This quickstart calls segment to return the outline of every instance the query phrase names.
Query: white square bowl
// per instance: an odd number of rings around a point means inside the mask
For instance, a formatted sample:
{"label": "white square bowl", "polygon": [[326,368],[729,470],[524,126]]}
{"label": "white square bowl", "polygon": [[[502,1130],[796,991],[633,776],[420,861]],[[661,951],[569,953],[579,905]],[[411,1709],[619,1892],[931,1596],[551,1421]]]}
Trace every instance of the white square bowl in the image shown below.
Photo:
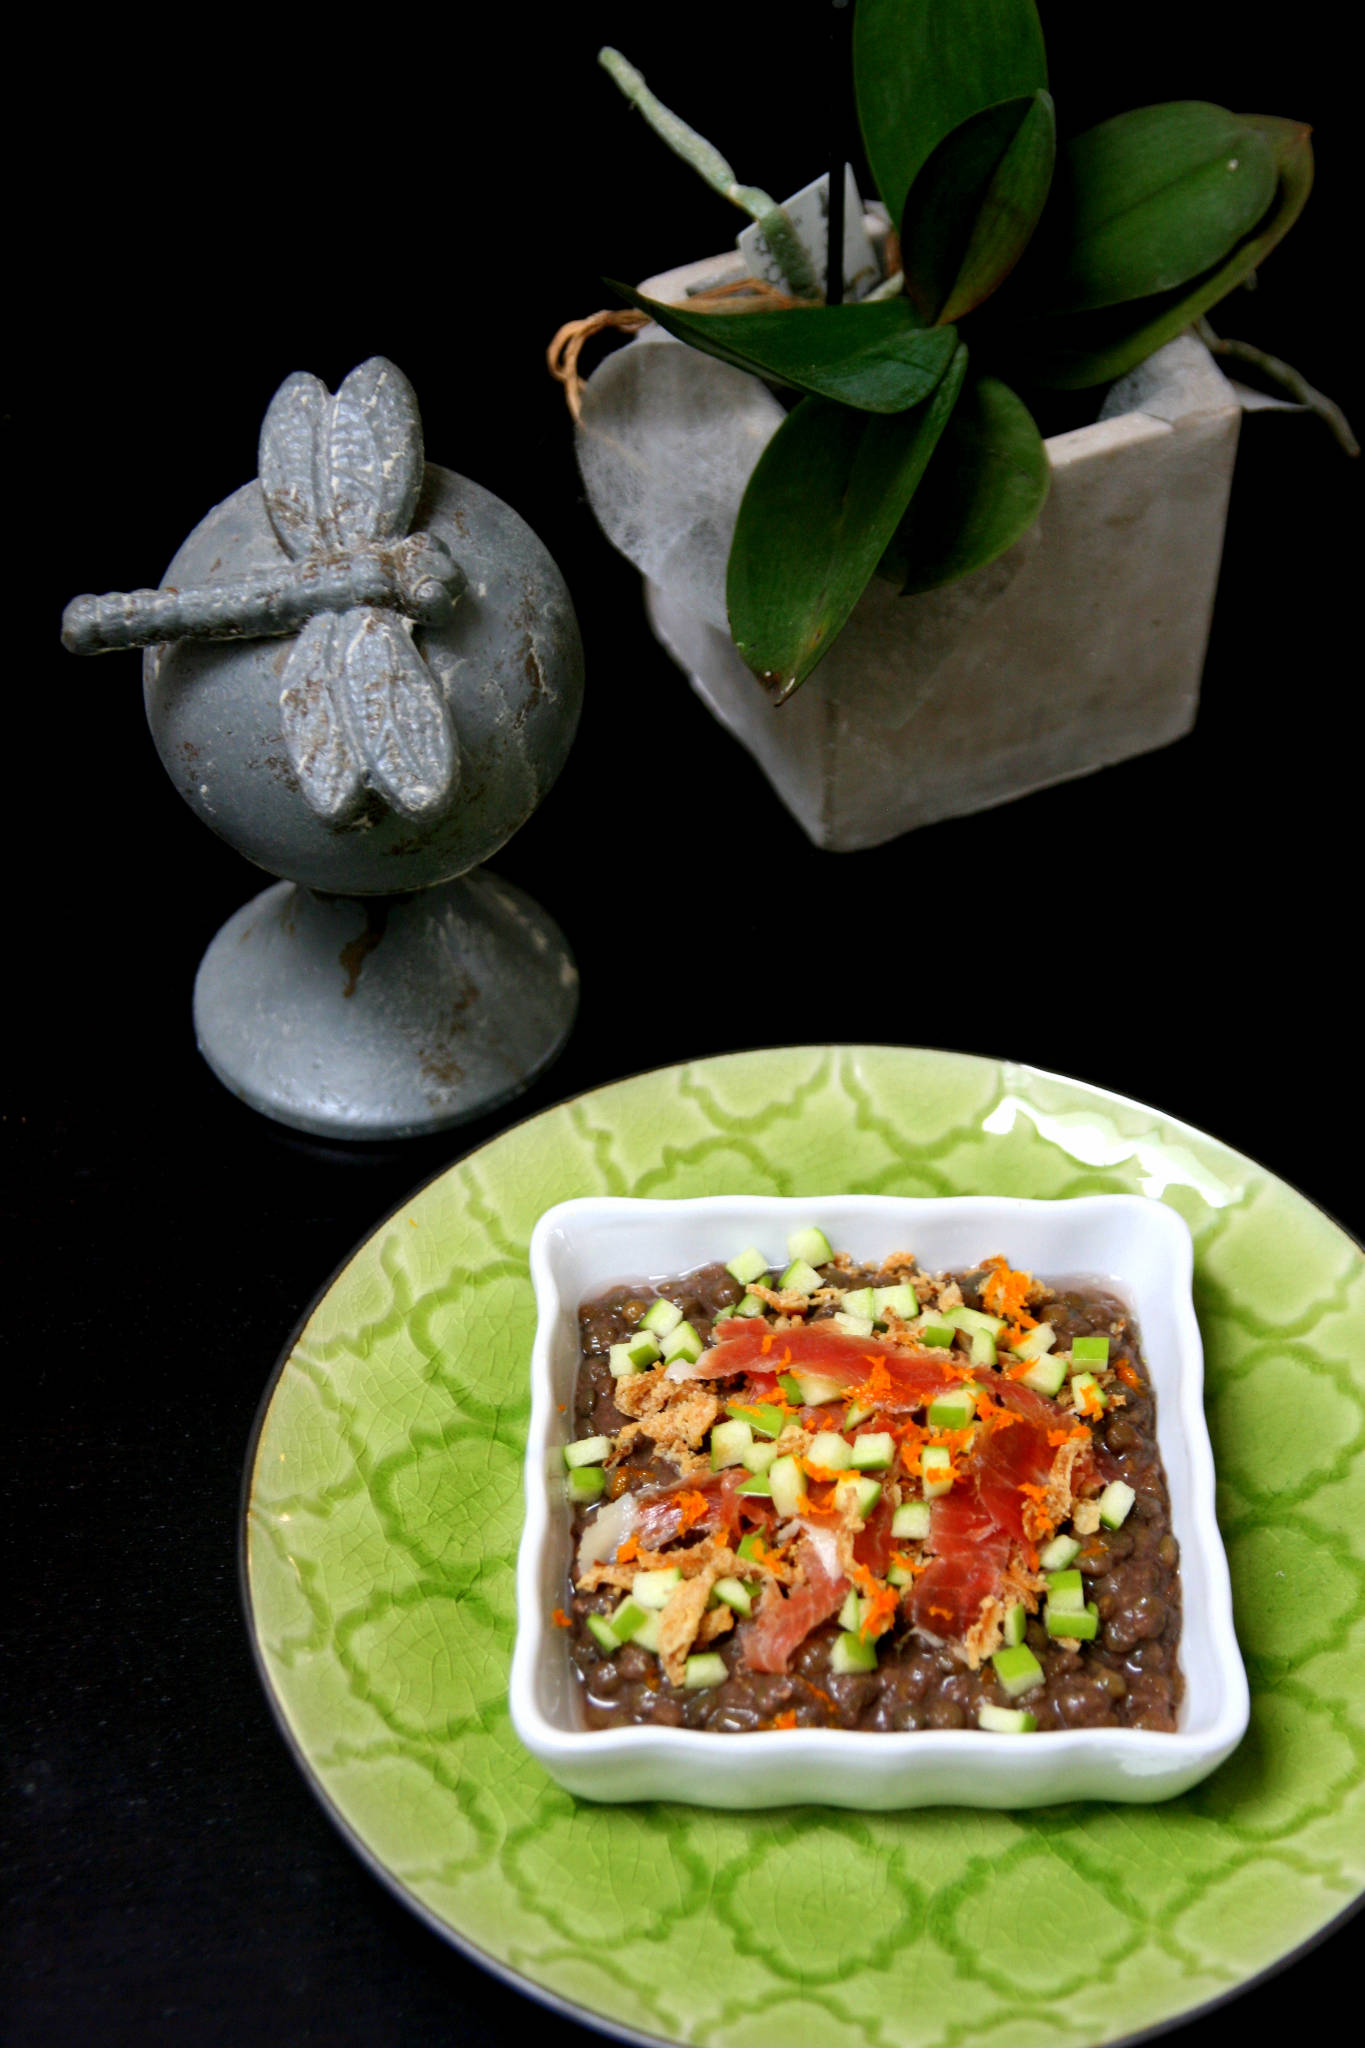
{"label": "white square bowl", "polygon": [[[566,1790],[600,1802],[663,1799],[738,1809],[814,1803],[874,1811],[944,1803],[1012,1809],[1079,1799],[1151,1802],[1178,1795],[1216,1768],[1243,1737],[1249,1716],[1248,1686],[1233,1630],[1229,1573],[1215,1516],[1213,1460],[1202,1405],[1203,1355],[1191,1298],[1192,1242],[1181,1216],[1158,1201],[1124,1194],[1052,1201],[982,1196],[934,1199],[839,1195],[823,1198],[723,1196],[678,1201],[596,1197],[562,1203],[542,1215],[531,1241],[531,1269],[538,1305],[526,1474],[526,1520],[518,1560],[518,1623],[510,1686],[512,1723],[525,1746]],[[564,1604],[571,1547],[561,1448],[570,1438],[579,1350],[578,1307],[617,1282],[675,1277],[755,1243],[777,1260],[792,1229],[817,1223],[836,1246],[871,1264],[897,1250],[912,1250],[926,1270],[966,1269],[995,1252],[1046,1280],[1102,1281],[1132,1308],[1157,1401],[1158,1437],[1181,1554],[1183,1701],[1174,1733],[1098,1727],[1011,1737],[964,1729],[889,1733],[816,1728],[730,1734],[664,1726],[585,1727],[565,1633],[548,1622],[553,1609]]]}

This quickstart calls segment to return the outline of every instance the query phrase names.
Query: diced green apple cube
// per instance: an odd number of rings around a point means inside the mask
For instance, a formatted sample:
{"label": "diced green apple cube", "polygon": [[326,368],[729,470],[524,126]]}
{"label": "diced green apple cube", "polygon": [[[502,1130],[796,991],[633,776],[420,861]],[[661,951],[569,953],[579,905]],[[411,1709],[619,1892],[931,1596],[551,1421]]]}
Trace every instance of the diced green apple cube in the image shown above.
{"label": "diced green apple cube", "polygon": [[620,1641],[606,1617],[594,1612],[586,1617],[587,1626],[598,1646],[606,1655],[611,1656],[620,1648]]}
{"label": "diced green apple cube", "polygon": [[912,1287],[907,1282],[873,1289],[874,1318],[879,1321],[885,1320],[889,1314],[893,1314],[903,1321],[907,1321],[919,1313],[919,1303]]}
{"label": "diced green apple cube", "polygon": [[660,1643],[661,1612],[657,1610],[647,1610],[644,1619],[632,1634],[631,1640],[640,1647],[658,1654]]}
{"label": "diced green apple cube", "polygon": [[965,1307],[957,1307],[939,1311],[945,1321],[949,1321],[958,1329],[968,1332],[983,1330],[997,1338],[1007,1326],[1004,1318]]}
{"label": "diced green apple cube", "polygon": [[617,1608],[610,1617],[610,1625],[618,1641],[623,1642],[632,1638],[638,1628],[644,1625],[646,1620],[646,1609],[632,1596],[628,1596]]}
{"label": "diced green apple cube", "polygon": [[740,1302],[724,1313],[730,1318],[750,1319],[763,1316],[766,1310],[766,1304],[754,1293],[746,1293]]}
{"label": "diced green apple cube", "polygon": [[940,1497],[950,1490],[953,1480],[950,1454],[946,1448],[928,1446],[921,1452],[921,1467],[924,1499],[931,1500]]}
{"label": "diced green apple cube", "polygon": [[1071,1376],[1071,1391],[1075,1408],[1080,1413],[1089,1405],[1087,1397],[1093,1395],[1101,1408],[1108,1407],[1107,1397],[1092,1373],[1086,1371]]}
{"label": "diced green apple cube", "polygon": [[1024,1709],[1003,1708],[983,1701],[978,1708],[978,1725],[983,1731],[1007,1734],[1020,1734],[1036,1732],[1037,1724],[1034,1714]]}
{"label": "diced green apple cube", "polygon": [[1006,1647],[1016,1647],[1024,1643],[1027,1620],[1027,1609],[1021,1601],[1010,1605],[1006,1610],[1003,1623],[1003,1640]]}
{"label": "diced green apple cube", "polygon": [[787,1422],[787,1417],[783,1410],[774,1404],[763,1403],[748,1405],[730,1401],[727,1405],[727,1413],[732,1417],[747,1421],[755,1432],[771,1438],[779,1437]]}
{"label": "diced green apple cube", "polygon": [[788,1255],[794,1261],[801,1260],[818,1267],[829,1263],[834,1255],[826,1234],[816,1226],[808,1226],[790,1233],[787,1242]]}
{"label": "diced green apple cube", "polygon": [[851,1448],[851,1463],[854,1469],[860,1471],[884,1470],[889,1468],[895,1463],[896,1451],[895,1439],[890,1432],[866,1432],[854,1438]]}
{"label": "diced green apple cube", "polygon": [[683,1319],[683,1313],[680,1307],[668,1300],[662,1298],[653,1303],[641,1319],[640,1327],[661,1337],[673,1330]]}
{"label": "diced green apple cube", "polygon": [[894,1512],[891,1528],[892,1539],[924,1540],[929,1536],[931,1512],[927,1503],[923,1501],[911,1501],[902,1503]]}
{"label": "diced green apple cube", "polygon": [[1123,1480],[1114,1480],[1107,1485],[1099,1497],[1098,1510],[1102,1524],[1109,1529],[1117,1529],[1123,1524],[1135,1503],[1136,1495],[1134,1489]]}
{"label": "diced green apple cube", "polygon": [[875,1290],[870,1287],[846,1291],[839,1305],[843,1313],[874,1321],[876,1317],[876,1303]]}
{"label": "diced green apple cube", "polygon": [[820,1275],[809,1262],[801,1258],[795,1258],[785,1269],[779,1281],[779,1290],[793,1289],[807,1296],[823,1285]]}
{"label": "diced green apple cube", "polygon": [[[633,1354],[631,1345],[627,1343],[616,1343],[609,1346],[608,1359],[610,1372],[614,1378],[631,1376],[645,1369],[644,1365],[637,1362]],[[653,1347],[657,1358],[657,1347]]]}
{"label": "diced green apple cube", "polygon": [[845,1428],[854,1428],[861,1422],[869,1418],[874,1411],[872,1407],[855,1402],[848,1403],[843,1420]]}
{"label": "diced green apple cube", "polygon": [[598,1435],[567,1444],[564,1448],[565,1466],[570,1470],[602,1464],[612,1449],[612,1438],[605,1435]]}
{"label": "diced green apple cube", "polygon": [[1088,1336],[1076,1338],[1071,1345],[1071,1357],[1079,1363],[1088,1365],[1108,1363],[1110,1340],[1105,1336]]}
{"label": "diced green apple cube", "polygon": [[844,1630],[856,1632],[861,1626],[865,1610],[865,1601],[855,1590],[850,1589],[838,1614],[838,1624]]}
{"label": "diced green apple cube", "polygon": [[1048,1574],[1048,1605],[1058,1612],[1082,1612],[1085,1604],[1083,1577],[1079,1570],[1065,1569]]}
{"label": "diced green apple cube", "polygon": [[1099,1630],[1098,1610],[1093,1603],[1088,1603],[1079,1611],[1057,1610],[1050,1599],[1044,1611],[1045,1626],[1049,1636],[1090,1640],[1095,1638]]}
{"label": "diced green apple cube", "polygon": [[768,1442],[752,1442],[740,1461],[748,1473],[762,1475],[768,1472],[777,1455],[776,1443]]}
{"label": "diced green apple cube", "polygon": [[787,1519],[797,1514],[805,1500],[805,1481],[795,1458],[789,1454],[775,1459],[768,1471],[767,1478],[770,1493],[781,1516]]}
{"label": "diced green apple cube", "polygon": [[855,1449],[842,1434],[834,1431],[821,1431],[813,1437],[807,1455],[811,1463],[826,1470],[845,1470],[857,1463]]}
{"label": "diced green apple cube", "polygon": [[926,1348],[951,1349],[954,1341],[955,1330],[953,1325],[940,1319],[926,1319],[920,1326],[917,1333],[920,1341]]}
{"label": "diced green apple cube", "polygon": [[736,1492],[740,1495],[752,1497],[772,1498],[772,1486],[767,1472],[754,1472],[737,1487]]}
{"label": "diced green apple cube", "polygon": [[711,1688],[725,1683],[729,1675],[727,1666],[723,1657],[716,1653],[698,1653],[687,1656],[683,1683],[686,1688],[693,1689]]}
{"label": "diced green apple cube", "polygon": [[888,1583],[898,1588],[902,1588],[913,1585],[915,1576],[914,1572],[892,1560],[885,1574]]}
{"label": "diced green apple cube", "polygon": [[973,1365],[994,1366],[997,1362],[997,1351],[995,1338],[985,1331],[973,1331],[970,1340],[970,1355]]}
{"label": "diced green apple cube", "polygon": [[760,1278],[770,1269],[765,1255],[752,1245],[726,1264],[726,1269],[742,1287]]}
{"label": "diced green apple cube", "polygon": [[599,1499],[605,1490],[606,1476],[601,1466],[585,1466],[569,1470],[567,1477],[567,1490],[570,1501],[576,1504],[587,1504]]}
{"label": "diced green apple cube", "polygon": [[928,1420],[931,1428],[954,1429],[966,1427],[974,1418],[977,1389],[969,1385],[963,1385],[934,1396],[928,1411]]}
{"label": "diced green apple cube", "polygon": [[737,1577],[727,1576],[716,1580],[713,1592],[721,1602],[746,1617],[752,1614],[754,1605],[754,1591],[748,1584]]}
{"label": "diced green apple cube", "polygon": [[865,1477],[852,1478],[848,1476],[836,1483],[836,1498],[842,1500],[844,1489],[851,1487],[859,1516],[865,1520],[881,1496],[882,1488],[881,1482]]}
{"label": "diced green apple cube", "polygon": [[679,1566],[652,1569],[642,1569],[635,1574],[631,1587],[631,1596],[640,1606],[653,1610],[662,1609],[678,1585],[682,1583],[682,1573]]}
{"label": "diced green apple cube", "polygon": [[1018,1344],[1012,1347],[1014,1358],[1035,1362],[1053,1350],[1056,1340],[1055,1331],[1049,1323],[1041,1322],[1029,1331]]}
{"label": "diced green apple cube", "polygon": [[677,1359],[683,1359],[690,1363],[699,1359],[704,1348],[701,1338],[690,1321],[682,1320],[663,1336],[660,1347],[663,1358],[670,1363]]}
{"label": "diced green apple cube", "polygon": [[840,1308],[830,1319],[834,1325],[847,1334],[859,1337],[870,1337],[874,1331],[874,1324],[871,1318],[849,1313]]}
{"label": "diced green apple cube", "polygon": [[991,1660],[998,1681],[1009,1698],[1015,1699],[1043,1682],[1044,1674],[1042,1667],[1027,1643],[1002,1649],[994,1653]]}
{"label": "diced green apple cube", "polygon": [[1055,1537],[1042,1548],[1039,1555],[1040,1568],[1049,1573],[1061,1571],[1071,1564],[1080,1551],[1081,1545],[1076,1538],[1063,1534]]}
{"label": "diced green apple cube", "polygon": [[1022,1382],[1033,1390],[1050,1398],[1057,1395],[1066,1377],[1066,1363],[1064,1358],[1048,1356],[1033,1363],[1028,1371],[1021,1376]]}
{"label": "diced green apple cube", "polygon": [[870,1672],[877,1668],[877,1654],[875,1644],[856,1633],[846,1632],[836,1637],[830,1656],[830,1669],[833,1674],[841,1676]]}
{"label": "diced green apple cube", "polygon": [[806,1405],[821,1405],[841,1398],[846,1390],[839,1382],[815,1373],[800,1372],[783,1377],[794,1379],[801,1402]]}
{"label": "diced green apple cube", "polygon": [[744,1462],[744,1453],[753,1446],[753,1432],[750,1423],[738,1417],[715,1423],[711,1431],[710,1444],[711,1470],[716,1471]]}

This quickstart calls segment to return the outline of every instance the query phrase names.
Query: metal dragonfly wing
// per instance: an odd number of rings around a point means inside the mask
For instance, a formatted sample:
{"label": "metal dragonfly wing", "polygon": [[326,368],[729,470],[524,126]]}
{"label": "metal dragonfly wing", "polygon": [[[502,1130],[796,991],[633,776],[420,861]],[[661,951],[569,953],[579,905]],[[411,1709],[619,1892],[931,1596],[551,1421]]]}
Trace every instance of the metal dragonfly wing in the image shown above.
{"label": "metal dragonfly wing", "polygon": [[[415,646],[411,623],[388,611],[361,607],[313,616],[298,635],[283,674],[280,697],[285,744],[306,801],[320,815],[341,824],[358,812],[368,786],[406,818],[421,819],[446,803],[457,781],[459,761],[454,729],[442,690]],[[259,476],[268,515],[279,542],[294,560],[323,558],[408,534],[425,476],[420,416],[412,387],[391,362],[375,357],[349,374],[333,397],[317,377],[297,372],[278,389],[264,420],[260,443]]]}

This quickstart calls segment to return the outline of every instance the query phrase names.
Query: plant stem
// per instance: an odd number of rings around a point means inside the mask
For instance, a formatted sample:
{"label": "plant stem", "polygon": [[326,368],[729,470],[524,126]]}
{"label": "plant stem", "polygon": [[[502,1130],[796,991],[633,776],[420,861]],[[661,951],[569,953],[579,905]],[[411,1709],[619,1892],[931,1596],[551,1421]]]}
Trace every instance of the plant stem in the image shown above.
{"label": "plant stem", "polygon": [[714,146],[658,100],[648,87],[641,73],[612,47],[602,48],[597,59],[629,102],[636,107],[671,150],[698,172],[715,191],[749,214],[758,225],[794,296],[818,298],[818,284],[802,245],[782,207],[759,187],[739,185],[731,166]]}
{"label": "plant stem", "polygon": [[1253,366],[1299,403],[1322,419],[1347,455],[1359,456],[1360,448],[1345,414],[1337,404],[1310,384],[1304,376],[1291,365],[1251,344],[1218,336],[1203,316],[1193,323],[1199,336],[1213,354]]}

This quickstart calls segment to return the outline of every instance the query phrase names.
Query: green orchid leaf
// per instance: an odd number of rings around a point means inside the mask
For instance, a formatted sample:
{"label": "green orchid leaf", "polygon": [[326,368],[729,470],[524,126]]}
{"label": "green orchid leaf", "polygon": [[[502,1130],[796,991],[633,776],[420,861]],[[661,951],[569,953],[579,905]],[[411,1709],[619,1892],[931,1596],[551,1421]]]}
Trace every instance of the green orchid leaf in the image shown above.
{"label": "green orchid leaf", "polygon": [[957,400],[966,370],[967,352],[958,344],[951,364],[930,397],[919,407],[891,416],[868,415],[815,396],[802,400],[764,450],[743,498],[729,557],[727,601],[731,633],[742,657],[779,703],[789,697],[829,650],[874,572],[904,513]]}
{"label": "green orchid leaf", "polygon": [[682,341],[742,369],[867,412],[892,414],[919,404],[934,389],[953,356],[957,341],[950,328],[926,328],[904,297],[866,304],[747,312],[703,313],[646,298],[627,286],[608,280],[613,290]]}
{"label": "green orchid leaf", "polygon": [[1263,219],[1275,196],[1277,172],[1272,142],[1249,122],[1207,102],[1187,101],[1143,108],[1113,118],[1079,136],[1063,150],[1046,224],[1029,261],[1029,297],[1046,314],[1081,313],[1151,296],[1183,284],[1212,268]]}
{"label": "green orchid leaf", "polygon": [[1032,235],[1048,195],[1056,149],[1055,113],[1051,96],[1043,90],[981,110],[956,127],[931,153],[910,189],[900,231],[905,293],[926,322],[954,323],[993,293],[1019,260]]}
{"label": "green orchid leaf", "polygon": [[969,379],[941,436],[927,470],[878,569],[908,594],[934,589],[992,561],[1014,543],[1037,519],[1051,484],[1046,446],[1026,405],[1009,387],[992,375]]}
{"label": "green orchid leaf", "polygon": [[[1243,116],[1242,123],[1269,143],[1278,176],[1273,203],[1253,231],[1209,271],[1167,293],[1091,313],[1036,319],[1024,323],[1009,336],[1009,357],[1017,374],[1038,385],[1058,389],[1079,389],[1107,383],[1125,374],[1221,300],[1261,264],[1298,218],[1310,193],[1314,171],[1309,129],[1299,122],[1268,116]],[[1002,334],[996,352],[1004,354]]]}
{"label": "green orchid leaf", "polygon": [[912,183],[937,145],[972,115],[999,102],[1040,91],[1048,82],[1043,36],[1034,0],[860,0],[854,22],[853,63],[857,109],[869,164],[892,221],[900,221]]}

